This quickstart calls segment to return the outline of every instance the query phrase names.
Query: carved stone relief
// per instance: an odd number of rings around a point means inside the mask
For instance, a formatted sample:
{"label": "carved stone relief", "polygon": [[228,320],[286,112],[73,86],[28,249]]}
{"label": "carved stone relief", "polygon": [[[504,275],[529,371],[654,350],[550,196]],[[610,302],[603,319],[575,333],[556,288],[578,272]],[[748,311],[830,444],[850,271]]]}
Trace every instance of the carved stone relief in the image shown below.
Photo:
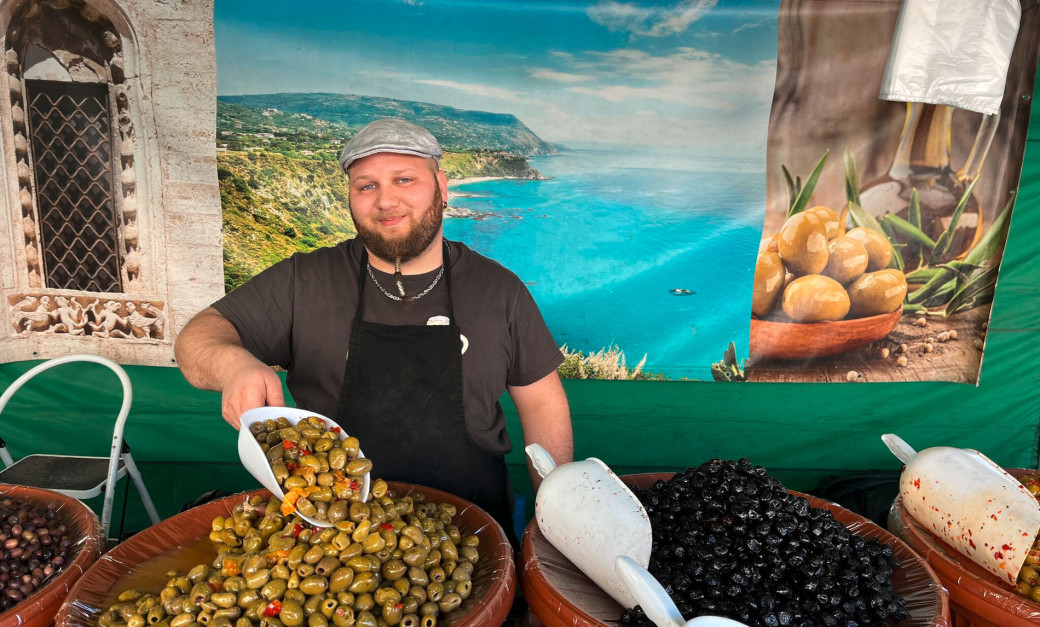
{"label": "carved stone relief", "polygon": [[94,297],[38,294],[9,295],[10,316],[17,334],[40,333],[127,339],[150,339],[163,340],[166,334],[166,317],[164,303],[157,301]]}

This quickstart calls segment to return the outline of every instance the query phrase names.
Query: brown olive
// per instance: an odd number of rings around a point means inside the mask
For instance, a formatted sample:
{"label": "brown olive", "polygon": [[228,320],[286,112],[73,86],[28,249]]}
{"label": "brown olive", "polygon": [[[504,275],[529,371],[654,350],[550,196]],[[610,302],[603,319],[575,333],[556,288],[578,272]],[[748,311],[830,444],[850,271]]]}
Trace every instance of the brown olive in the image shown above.
{"label": "brown olive", "polygon": [[817,214],[803,211],[788,218],[780,232],[778,242],[778,252],[789,270],[797,274],[818,274],[826,267],[828,255],[826,229],[824,224]]}
{"label": "brown olive", "polygon": [[907,283],[903,273],[895,269],[884,269],[873,272],[866,273],[851,283],[848,288],[848,294],[850,301],[849,315],[853,317],[864,317],[896,311],[901,305],[907,292]]}
{"label": "brown olive", "polygon": [[794,280],[784,291],[782,307],[786,315],[797,322],[812,322],[841,320],[849,312],[850,298],[842,285],[833,279],[820,275],[807,275]]}
{"label": "brown olive", "polygon": [[841,227],[839,215],[833,210],[826,206],[820,205],[805,210],[808,213],[813,213],[819,217],[825,226],[825,230],[828,240],[841,236]]}
{"label": "brown olive", "polygon": [[761,238],[758,251],[761,254],[767,252],[777,253],[777,244],[779,237],[779,233],[772,233]]}
{"label": "brown olive", "polygon": [[753,314],[760,318],[767,316],[772,310],[783,287],[785,270],[780,255],[774,252],[767,252],[759,255],[756,265],[754,278],[752,310]]}
{"label": "brown olive", "polygon": [[891,261],[892,255],[892,249],[888,240],[879,232],[863,227],[857,227],[847,232],[846,237],[859,241],[866,248],[869,260],[867,270],[872,271],[879,270],[887,267]]}
{"label": "brown olive", "polygon": [[828,248],[829,253],[827,264],[822,274],[830,277],[844,285],[855,279],[865,272],[869,261],[866,249],[860,241],[846,237],[837,237],[829,241]]}

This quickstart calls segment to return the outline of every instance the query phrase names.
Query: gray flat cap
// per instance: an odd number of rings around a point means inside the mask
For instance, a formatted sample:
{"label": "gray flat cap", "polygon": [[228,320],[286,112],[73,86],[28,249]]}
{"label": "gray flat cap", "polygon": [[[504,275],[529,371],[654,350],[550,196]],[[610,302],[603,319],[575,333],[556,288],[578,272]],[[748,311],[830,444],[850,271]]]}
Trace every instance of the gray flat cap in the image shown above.
{"label": "gray flat cap", "polygon": [[338,160],[345,173],[352,163],[362,158],[378,153],[387,152],[411,155],[435,159],[438,163],[443,153],[437,139],[426,129],[400,118],[383,118],[369,124],[360,130],[345,146]]}

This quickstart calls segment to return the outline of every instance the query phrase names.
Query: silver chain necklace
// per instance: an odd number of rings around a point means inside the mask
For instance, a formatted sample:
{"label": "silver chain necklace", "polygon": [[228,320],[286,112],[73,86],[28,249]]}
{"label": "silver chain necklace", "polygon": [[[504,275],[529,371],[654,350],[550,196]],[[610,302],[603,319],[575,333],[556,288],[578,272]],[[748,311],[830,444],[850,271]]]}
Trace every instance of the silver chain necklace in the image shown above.
{"label": "silver chain necklace", "polygon": [[[403,294],[403,287],[401,287],[402,291],[402,296],[395,295],[386,290],[379,282],[375,276],[370,262],[367,262],[367,272],[379,290],[387,297],[395,301],[401,301]],[[444,274],[444,266],[442,265],[438,273],[430,285],[421,292],[412,297],[408,297],[410,301],[418,300],[430,292],[437,284]]]}

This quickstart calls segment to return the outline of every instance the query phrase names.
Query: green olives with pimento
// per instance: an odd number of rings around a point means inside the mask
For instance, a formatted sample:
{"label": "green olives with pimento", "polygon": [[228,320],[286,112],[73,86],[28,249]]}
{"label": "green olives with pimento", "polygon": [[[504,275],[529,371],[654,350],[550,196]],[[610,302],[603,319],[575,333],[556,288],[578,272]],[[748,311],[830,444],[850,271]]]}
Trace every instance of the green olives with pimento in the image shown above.
{"label": "green olives with pimento", "polygon": [[[164,588],[151,594],[131,589],[119,594],[119,602],[97,617],[99,627],[126,625],[166,625],[182,627],[199,624],[242,627],[260,625],[295,627],[347,627],[392,625],[435,627],[440,616],[457,610],[472,593],[472,571],[479,558],[479,537],[462,534],[454,523],[455,505],[427,502],[421,492],[394,498],[385,481],[375,480],[370,503],[350,502],[332,528],[312,528],[294,513],[284,514],[283,502],[275,497],[265,503],[258,495],[235,505],[231,516],[214,518],[210,537],[218,552],[212,563],[194,565],[186,576],[171,570]],[[311,425],[298,430],[302,438],[315,437]],[[255,547],[247,549],[246,537],[255,538]],[[272,424],[266,430],[289,428],[284,425]]]}

